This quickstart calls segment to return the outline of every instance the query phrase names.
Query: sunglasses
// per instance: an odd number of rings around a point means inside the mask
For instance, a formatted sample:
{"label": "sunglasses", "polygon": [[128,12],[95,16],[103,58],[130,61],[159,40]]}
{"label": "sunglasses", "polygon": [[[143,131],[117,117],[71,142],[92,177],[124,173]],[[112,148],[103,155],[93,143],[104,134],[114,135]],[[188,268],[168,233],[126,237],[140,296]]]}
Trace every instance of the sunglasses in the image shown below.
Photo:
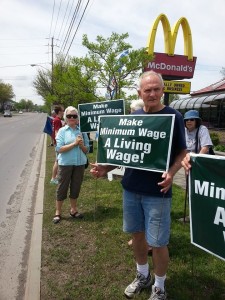
{"label": "sunglasses", "polygon": [[65,118],[72,119],[70,118],[77,119],[78,117],[78,115],[74,114],[70,114],[65,116],[67,117]]}
{"label": "sunglasses", "polygon": [[195,121],[195,119],[186,119],[185,121],[187,122],[188,121]]}

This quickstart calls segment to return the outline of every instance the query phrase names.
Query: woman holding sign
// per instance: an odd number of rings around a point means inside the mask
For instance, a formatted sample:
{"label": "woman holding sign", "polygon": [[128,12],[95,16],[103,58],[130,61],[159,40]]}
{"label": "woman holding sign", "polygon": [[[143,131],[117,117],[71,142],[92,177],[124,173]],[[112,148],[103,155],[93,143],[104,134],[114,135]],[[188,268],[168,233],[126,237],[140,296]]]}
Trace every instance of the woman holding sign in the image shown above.
{"label": "woman holding sign", "polygon": [[[133,245],[133,249],[136,261],[137,273],[136,277],[132,283],[125,289],[124,293],[127,298],[133,298],[140,293],[142,289],[149,288],[152,283],[151,275],[148,262],[148,245],[152,245],[152,257],[154,270],[154,282],[149,300],[164,300],[167,298],[165,290],[165,284],[166,274],[169,262],[169,255],[167,246],[169,242],[170,232],[170,216],[173,178],[176,173],[181,167],[181,162],[186,153],[186,148],[184,124],[182,115],[177,111],[172,108],[162,104],[161,99],[163,95],[164,85],[161,75],[152,71],[143,73],[140,79],[138,93],[140,98],[144,101],[144,107],[134,112],[133,114],[144,115],[171,114],[175,115],[175,119],[170,157],[170,162],[168,171],[163,173],[152,171],[148,171],[140,169],[126,168],[122,181],[123,190],[123,230],[128,233],[132,234]],[[106,175],[108,171],[112,170],[115,166],[92,164],[91,173],[96,177],[101,177]]]}

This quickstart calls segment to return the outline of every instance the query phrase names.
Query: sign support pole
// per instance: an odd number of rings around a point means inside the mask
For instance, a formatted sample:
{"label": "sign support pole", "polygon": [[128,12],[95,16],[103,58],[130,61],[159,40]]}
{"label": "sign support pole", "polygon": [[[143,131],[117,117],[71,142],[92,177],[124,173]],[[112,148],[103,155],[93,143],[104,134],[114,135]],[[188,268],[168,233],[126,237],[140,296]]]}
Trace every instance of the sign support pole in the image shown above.
{"label": "sign support pole", "polygon": [[164,93],[164,103],[167,107],[169,104],[169,93],[165,92],[167,93]]}

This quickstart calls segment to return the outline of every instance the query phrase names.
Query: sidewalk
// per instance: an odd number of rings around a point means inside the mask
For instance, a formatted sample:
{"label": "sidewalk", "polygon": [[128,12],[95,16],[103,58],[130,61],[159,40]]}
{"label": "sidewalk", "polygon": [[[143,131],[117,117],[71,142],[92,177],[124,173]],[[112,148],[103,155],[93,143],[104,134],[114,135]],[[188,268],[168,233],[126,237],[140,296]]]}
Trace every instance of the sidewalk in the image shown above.
{"label": "sidewalk", "polygon": [[173,183],[174,183],[179,186],[183,188],[184,189],[186,189],[186,181],[185,172],[183,168],[183,166],[176,174],[174,177]]}
{"label": "sidewalk", "polygon": [[[186,185],[185,172],[183,168],[183,166],[176,174],[174,177],[173,183],[177,184],[177,185],[182,187],[184,190],[186,187]],[[223,152],[221,152],[215,151],[215,154],[221,156],[225,156],[225,153]]]}

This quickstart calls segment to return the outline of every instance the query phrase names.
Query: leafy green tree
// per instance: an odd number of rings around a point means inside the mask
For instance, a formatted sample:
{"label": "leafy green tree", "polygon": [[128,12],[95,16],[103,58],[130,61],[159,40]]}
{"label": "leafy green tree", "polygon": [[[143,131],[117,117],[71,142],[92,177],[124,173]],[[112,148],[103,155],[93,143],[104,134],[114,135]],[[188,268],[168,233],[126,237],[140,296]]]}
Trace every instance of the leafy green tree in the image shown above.
{"label": "leafy green tree", "polygon": [[46,105],[49,103],[54,103],[55,98],[54,100],[53,83],[53,79],[52,81],[53,76],[52,71],[48,70],[44,71],[46,70],[39,69],[38,72],[38,73],[34,81],[33,80],[33,85],[35,88],[38,95],[42,96],[45,101]]}
{"label": "leafy green tree", "polygon": [[[106,91],[109,99],[117,98],[126,98],[126,91],[136,89],[137,79],[142,71],[145,62],[150,60],[152,57],[148,55],[145,48],[137,50],[132,50],[132,46],[124,41],[129,37],[128,33],[120,35],[112,32],[112,36],[106,39],[101,36],[97,36],[97,43],[90,43],[86,35],[83,36],[83,44],[88,50],[86,57],[71,57],[65,61],[64,56],[57,56],[56,61],[54,64],[53,73],[49,70],[38,70],[38,74],[33,84],[38,94],[42,96],[45,100],[45,104],[50,108],[52,104],[60,104],[64,106],[73,105],[77,107],[79,103],[84,103],[105,100]],[[127,55],[121,56],[124,51],[128,51]]]}
{"label": "leafy green tree", "polygon": [[87,71],[82,58],[78,58],[74,57],[69,59],[66,64],[61,61],[57,61],[54,67],[54,91],[57,98],[57,102],[65,106],[72,105],[76,107],[80,103],[96,101],[96,83],[91,74]]}
{"label": "leafy green tree", "polygon": [[20,110],[27,111],[31,111],[33,110],[35,106],[31,100],[21,99],[20,101],[15,103],[15,106],[14,104],[15,109]]}
{"label": "leafy green tree", "polygon": [[179,94],[169,94],[169,104],[176,100],[179,100],[180,98]]}
{"label": "leafy green tree", "polygon": [[2,81],[0,79],[0,107],[4,108],[5,103],[8,101],[12,101],[12,100],[15,95],[13,91],[12,85],[8,84],[6,84]]}
{"label": "leafy green tree", "polygon": [[45,105],[50,109],[52,105],[60,104],[64,106],[72,105],[76,107],[80,103],[87,102],[96,101],[95,92],[96,87],[96,83],[92,79],[90,75],[85,70],[82,58],[69,58],[66,62],[63,56],[58,55],[53,69],[53,73],[49,70],[38,70],[38,74],[33,83],[33,84],[36,89],[37,93],[43,97],[45,101]]}
{"label": "leafy green tree", "polygon": [[131,45],[125,41],[129,37],[128,33],[122,34],[113,33],[110,37],[106,39],[101,36],[97,36],[96,43],[90,42],[86,34],[83,37],[83,45],[88,49],[88,53],[83,61],[86,67],[95,78],[99,88],[104,88],[108,93],[108,97],[111,99],[124,97],[124,89],[128,89],[131,90],[136,88],[138,78],[141,73],[146,62],[152,59],[152,56],[148,55],[145,48],[141,48],[137,50],[133,50]]}

